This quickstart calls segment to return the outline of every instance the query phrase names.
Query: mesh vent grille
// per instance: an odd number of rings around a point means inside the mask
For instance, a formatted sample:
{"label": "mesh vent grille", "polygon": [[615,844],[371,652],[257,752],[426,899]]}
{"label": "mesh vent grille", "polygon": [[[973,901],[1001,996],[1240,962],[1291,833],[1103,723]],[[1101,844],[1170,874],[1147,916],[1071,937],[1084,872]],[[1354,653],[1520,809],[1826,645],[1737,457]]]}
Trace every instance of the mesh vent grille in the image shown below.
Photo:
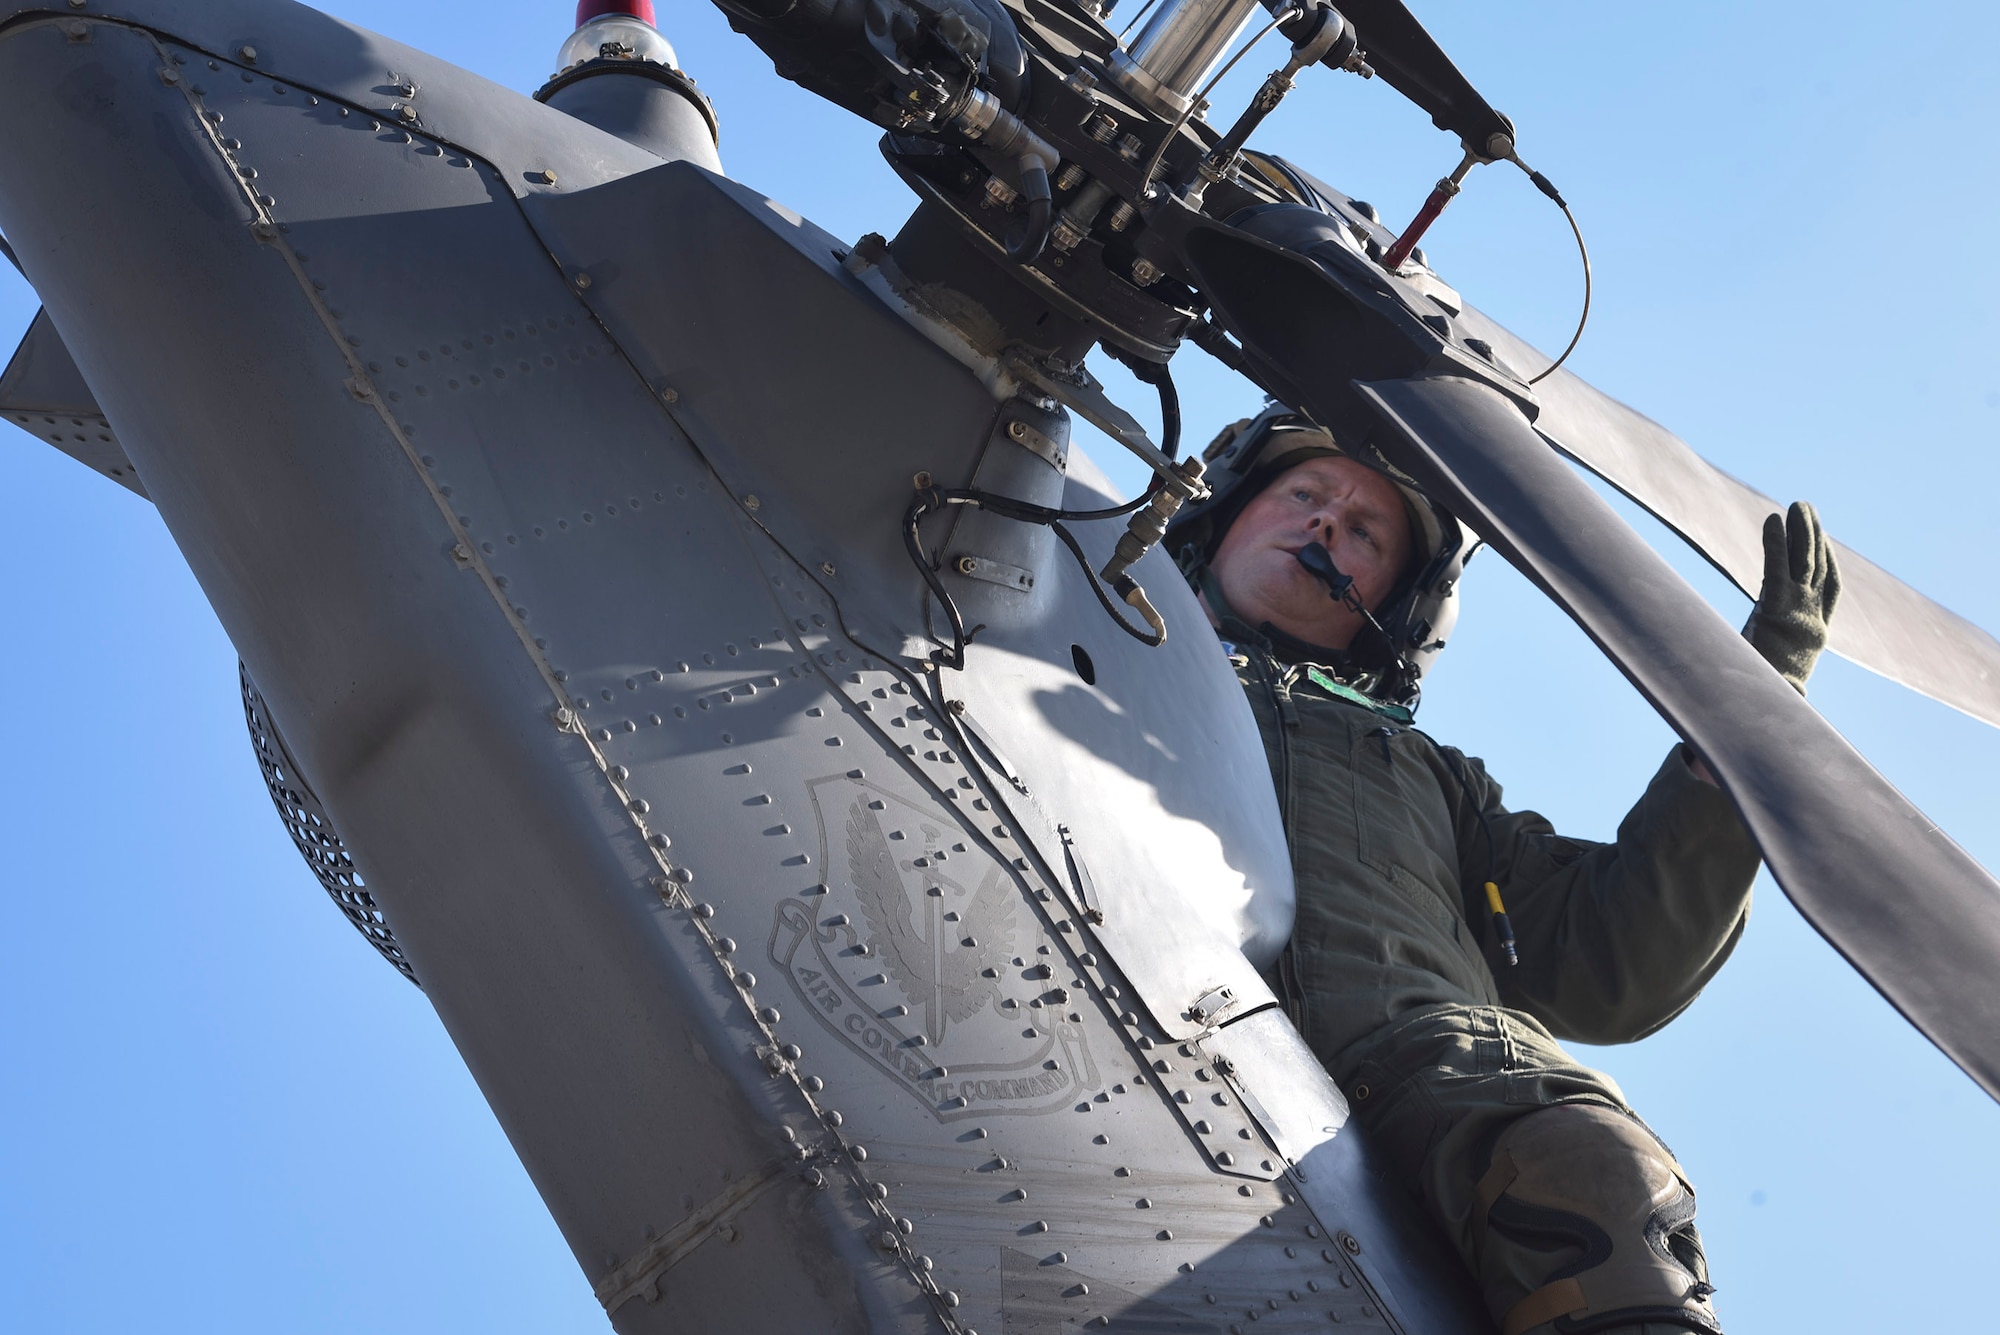
{"label": "mesh vent grille", "polygon": [[247,725],[261,772],[278,813],[309,868],[343,914],[390,964],[414,984],[421,986],[340,837],[270,721],[264,701],[240,662],[239,675]]}

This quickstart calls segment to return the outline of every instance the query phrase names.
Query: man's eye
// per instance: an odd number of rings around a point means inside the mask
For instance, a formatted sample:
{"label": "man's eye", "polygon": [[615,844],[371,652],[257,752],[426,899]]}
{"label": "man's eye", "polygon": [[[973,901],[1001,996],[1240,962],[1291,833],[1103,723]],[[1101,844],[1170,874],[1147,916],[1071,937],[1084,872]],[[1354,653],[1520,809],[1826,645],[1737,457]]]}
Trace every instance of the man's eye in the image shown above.
{"label": "man's eye", "polygon": [[1306,503],[1311,503],[1314,499],[1313,494],[1305,488],[1296,489],[1293,493],[1294,499]]}
{"label": "man's eye", "polygon": [[1371,546],[1376,546],[1376,541],[1371,531],[1364,525],[1354,525],[1351,530],[1357,538]]}

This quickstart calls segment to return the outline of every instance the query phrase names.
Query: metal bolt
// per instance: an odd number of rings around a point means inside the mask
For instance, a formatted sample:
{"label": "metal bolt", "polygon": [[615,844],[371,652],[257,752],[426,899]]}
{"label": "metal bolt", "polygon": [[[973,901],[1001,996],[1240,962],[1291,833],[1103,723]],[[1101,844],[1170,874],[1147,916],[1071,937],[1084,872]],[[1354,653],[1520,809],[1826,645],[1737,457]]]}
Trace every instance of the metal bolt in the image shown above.
{"label": "metal bolt", "polygon": [[245,45],[239,48],[239,56],[247,63],[256,64],[259,54],[254,46]]}
{"label": "metal bolt", "polygon": [[1109,113],[1100,112],[1091,119],[1087,126],[1087,131],[1094,140],[1101,143],[1109,143],[1117,134],[1120,127],[1117,119]]}
{"label": "metal bolt", "polygon": [[[398,116],[404,121],[413,122],[418,119],[418,112],[415,107],[407,104],[399,104],[395,109]],[[543,177],[547,183],[553,183],[554,177],[553,172],[544,172]]]}
{"label": "metal bolt", "polygon": [[1143,141],[1135,134],[1128,134],[1122,137],[1117,146],[1120,156],[1131,162],[1137,162],[1140,158],[1144,149]]}
{"label": "metal bolt", "polygon": [[1075,163],[1068,163],[1060,170],[1053,182],[1055,188],[1061,190],[1070,190],[1081,184],[1086,179],[1087,173],[1083,167]]}
{"label": "metal bolt", "polygon": [[832,562],[822,562],[820,566],[821,572],[830,578],[836,574],[836,568]]}
{"label": "metal bolt", "polygon": [[558,707],[552,713],[551,718],[558,728],[566,730],[574,725],[575,719],[574,713],[567,707]]}
{"label": "metal bolt", "polygon": [[977,570],[977,560],[973,557],[968,555],[958,558],[957,568],[961,574],[971,575]]}
{"label": "metal bolt", "polygon": [[1131,270],[1132,279],[1139,287],[1147,287],[1157,281],[1163,272],[1154,262],[1140,256],[1134,260]]}
{"label": "metal bolt", "polygon": [[743,499],[743,503],[746,509],[754,512],[761,508],[761,500],[756,494],[746,494]]}
{"label": "metal bolt", "polygon": [[1350,1233],[1343,1231],[1339,1234],[1339,1240],[1343,1248],[1351,1255],[1359,1255],[1362,1249],[1360,1242]]}
{"label": "metal bolt", "polygon": [[173,86],[179,84],[180,76],[178,70],[170,67],[164,67],[157,72],[162,83],[169,86]]}
{"label": "metal bolt", "polygon": [[679,403],[680,396],[677,390],[671,387],[667,387],[662,390],[662,397],[669,405]]}
{"label": "metal bolt", "polygon": [[1108,225],[1113,232],[1121,232],[1127,229],[1136,216],[1136,210],[1129,202],[1120,200],[1114,207],[1108,217]]}
{"label": "metal bolt", "polygon": [[69,6],[74,9],[80,9],[85,8],[86,0],[68,0]]}
{"label": "metal bolt", "polygon": [[1018,197],[1018,192],[998,176],[990,176],[986,182],[984,194],[984,206],[999,209],[1010,207]]}
{"label": "metal bolt", "polygon": [[452,560],[462,565],[470,564],[473,558],[470,549],[463,543],[457,543],[451,550]]}

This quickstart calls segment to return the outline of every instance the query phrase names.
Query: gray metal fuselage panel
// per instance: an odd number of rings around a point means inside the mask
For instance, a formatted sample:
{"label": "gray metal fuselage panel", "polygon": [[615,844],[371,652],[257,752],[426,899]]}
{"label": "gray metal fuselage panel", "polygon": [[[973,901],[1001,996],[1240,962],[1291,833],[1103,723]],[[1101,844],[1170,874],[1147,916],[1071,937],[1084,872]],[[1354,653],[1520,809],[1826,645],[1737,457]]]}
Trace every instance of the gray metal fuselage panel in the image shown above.
{"label": "gray metal fuselage panel", "polygon": [[[1200,1043],[1124,1007],[1147,965],[1076,910],[1058,860],[984,763],[962,754],[916,675],[849,621],[921,635],[923,605],[891,546],[913,457],[972,472],[996,416],[990,393],[824,265],[805,273],[741,195],[504,91],[286,4],[183,4],[129,5],[198,47],[90,16],[0,29],[0,119],[0,196],[5,229],[461,1052],[620,1331],[1052,1330],[1101,1316],[1214,1332],[1252,1312],[1281,1329],[1319,1329],[1329,1319],[1420,1332],[1476,1329],[1451,1269],[1407,1241],[1396,1200],[1368,1173],[1316,1174],[1340,1097],[1292,1039],[1241,1043],[1226,1081]],[[742,292],[761,262],[823,300],[814,337],[867,341],[919,385],[806,435],[832,385],[794,354],[768,370],[732,357],[710,369],[798,415],[729,418],[724,439],[668,402],[637,324],[607,328],[579,293],[617,293],[620,276],[602,270],[581,290],[550,219],[570,206],[525,184],[523,151],[569,186],[692,180],[717,201],[674,216],[692,254],[727,256]],[[1086,630],[1076,585],[1008,652],[1043,665],[1013,684],[975,664],[963,689],[1053,815],[1083,834],[1110,928],[1127,905],[1236,878],[1267,812],[1220,808],[1252,826],[1200,845],[1171,829],[1151,855],[1093,852],[1130,788],[1064,792],[1063,709],[1008,733]],[[1116,679],[1096,709],[1146,711],[1150,695],[1218,700],[1233,689],[1183,594],[1161,599],[1188,648],[1151,660],[1105,651]],[[1159,784],[1156,750],[1180,723],[1163,708],[1141,727],[1101,722],[1106,768]],[[692,285],[660,288],[658,316],[741,340]],[[1281,1130],[1253,1091],[1302,1080],[1314,1133]],[[418,120],[377,116],[380,68],[414,73]],[[1221,722],[1208,745],[1243,774],[1257,743]],[[736,469],[762,468],[778,491],[751,511]],[[829,455],[806,497],[791,470],[809,446]],[[843,565],[878,593],[849,607]],[[1289,1172],[1277,1140],[1305,1147],[1305,1177]],[[671,254],[629,260],[630,289]],[[1234,942],[1196,941],[1225,970]],[[768,411],[718,397],[713,413]],[[1142,570],[1159,598],[1172,574]]]}

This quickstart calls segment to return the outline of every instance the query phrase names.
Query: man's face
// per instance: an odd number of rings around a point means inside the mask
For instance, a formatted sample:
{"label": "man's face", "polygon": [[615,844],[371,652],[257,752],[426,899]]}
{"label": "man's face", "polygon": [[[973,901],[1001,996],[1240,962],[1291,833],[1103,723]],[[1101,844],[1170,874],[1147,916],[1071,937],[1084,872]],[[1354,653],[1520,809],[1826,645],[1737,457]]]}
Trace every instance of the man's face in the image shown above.
{"label": "man's face", "polygon": [[1409,523],[1400,491],[1378,472],[1341,456],[1313,457],[1283,472],[1245,506],[1219,545],[1211,564],[1223,595],[1237,615],[1254,627],[1266,621],[1301,640],[1335,649],[1346,649],[1363,623],[1360,617],[1332,598],[1327,588],[1297,561],[1296,553],[1313,540],[1324,544],[1339,571],[1352,577],[1363,603],[1372,610],[1391,592],[1412,551]]}

